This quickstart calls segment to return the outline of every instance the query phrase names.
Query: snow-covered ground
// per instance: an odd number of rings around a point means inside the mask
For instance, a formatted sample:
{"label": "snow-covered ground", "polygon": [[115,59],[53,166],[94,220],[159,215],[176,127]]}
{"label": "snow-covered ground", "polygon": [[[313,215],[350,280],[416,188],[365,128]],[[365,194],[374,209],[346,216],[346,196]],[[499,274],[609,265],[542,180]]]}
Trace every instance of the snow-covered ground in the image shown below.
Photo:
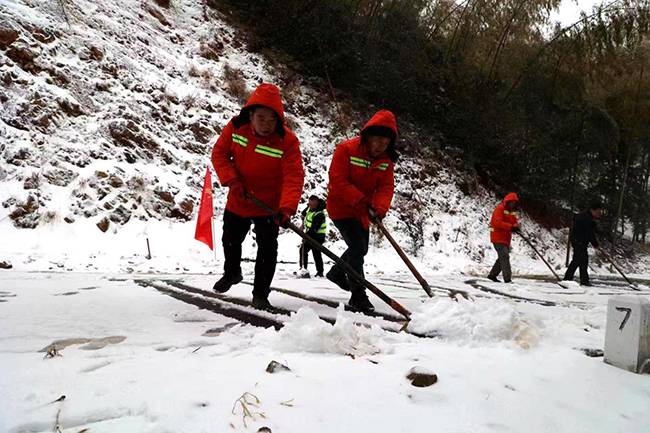
{"label": "snow-covered ground", "polygon": [[[630,373],[585,355],[580,349],[603,348],[606,300],[611,294],[631,293],[619,285],[567,290],[532,279],[507,288],[510,293],[539,301],[554,301],[555,307],[520,301],[478,290],[459,277],[427,277],[433,287],[464,289],[472,299],[454,302],[440,290],[430,301],[414,280],[401,273],[375,277],[379,287],[415,313],[411,326],[420,332],[438,332],[439,338],[424,338],[354,325],[366,317],[333,309],[273,292],[270,302],[297,311],[280,331],[249,326],[182,302],[135,283],[134,279],[163,277],[144,275],[56,273],[30,273],[8,271],[0,274],[0,432],[52,432],[58,424],[62,432],[253,432],[265,425],[275,433],[388,432],[647,432],[650,425],[650,376]],[[298,280],[281,269],[273,285],[344,302],[347,296],[324,279]],[[406,376],[414,366],[437,374],[438,382],[427,388],[414,388]],[[182,282],[200,288],[210,288],[214,280],[203,276],[185,276]],[[228,295],[247,299],[251,287],[240,283]],[[292,370],[271,374],[264,370],[273,359]],[[46,359],[44,350],[56,341],[61,356]],[[235,402],[247,392],[246,402],[251,415],[244,418],[242,404]],[[318,318],[317,314],[338,318],[334,327]],[[389,308],[371,296],[379,310],[389,312]],[[480,280],[480,284],[501,290],[503,286]],[[250,281],[250,266],[246,266],[246,281]]]}

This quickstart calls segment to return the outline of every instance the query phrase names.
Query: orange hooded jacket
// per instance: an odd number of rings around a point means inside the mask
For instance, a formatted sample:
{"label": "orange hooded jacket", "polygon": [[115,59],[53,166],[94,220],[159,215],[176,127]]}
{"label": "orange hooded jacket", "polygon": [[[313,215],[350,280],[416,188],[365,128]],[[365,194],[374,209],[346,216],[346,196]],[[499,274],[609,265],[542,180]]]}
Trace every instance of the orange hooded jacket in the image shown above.
{"label": "orange hooded jacket", "polygon": [[498,243],[510,246],[512,235],[512,226],[518,226],[516,211],[508,211],[505,204],[509,201],[513,201],[518,202],[518,196],[514,193],[507,194],[502,203],[496,207],[492,215],[490,225],[490,241],[493,243]]}
{"label": "orange hooded jacket", "polygon": [[[365,228],[369,228],[369,217],[366,210],[355,208],[365,196],[373,207],[386,213],[390,207],[394,191],[394,161],[398,158],[394,148],[398,133],[395,117],[390,111],[382,110],[375,114],[362,129],[359,137],[340,143],[335,150],[329,171],[329,180],[327,202],[328,215],[332,219],[354,218],[362,222]],[[380,126],[389,128],[395,135],[395,139],[391,141],[386,151],[373,160],[368,155],[367,150],[363,137],[365,131],[372,126]]]}
{"label": "orange hooded jacket", "polygon": [[[298,138],[286,127],[282,103],[279,90],[276,86],[262,83],[255,91],[239,114],[230,121],[217,140],[212,151],[212,162],[221,184],[225,186],[236,179],[242,182],[247,192],[276,211],[284,208],[295,214],[302,193],[304,172]],[[275,132],[270,136],[262,138],[255,133],[249,119],[249,114],[253,106],[264,106],[272,109],[279,117]],[[266,212],[249,200],[244,200],[229,191],[226,209],[242,217],[268,216]]]}

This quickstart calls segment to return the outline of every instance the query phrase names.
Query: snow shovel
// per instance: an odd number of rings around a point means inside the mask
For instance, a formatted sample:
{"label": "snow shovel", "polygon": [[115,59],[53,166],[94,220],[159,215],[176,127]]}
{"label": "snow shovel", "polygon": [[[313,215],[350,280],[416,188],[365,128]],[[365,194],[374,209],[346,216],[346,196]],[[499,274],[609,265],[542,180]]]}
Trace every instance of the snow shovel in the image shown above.
{"label": "snow shovel", "polygon": [[518,233],[526,242],[540,258],[546,265],[551,271],[558,281],[557,282],[561,287],[566,288],[568,288],[561,284],[562,279],[559,276],[552,267],[530,241],[520,230]]}
{"label": "snow shovel", "polygon": [[[373,293],[397,312],[403,316],[408,320],[410,320],[411,313],[395,300],[391,298],[374,285],[360,275],[348,264],[325,247],[312,238],[294,224],[289,221],[287,227],[300,236],[314,248],[318,249],[322,253],[328,257],[345,270],[347,274]],[[262,209],[275,218],[278,215],[272,209],[246,192],[246,197]]]}
{"label": "snow shovel", "polygon": [[636,285],[632,283],[619,267],[616,264],[609,255],[609,254],[599,247],[594,248],[599,251],[612,265],[623,277],[633,290],[641,291]]}
{"label": "snow shovel", "polygon": [[418,281],[422,286],[424,290],[430,298],[434,296],[432,291],[427,281],[423,278],[401,248],[394,239],[388,231],[381,220],[378,217],[377,219],[372,211],[373,210],[369,210],[373,221],[384,235],[389,241],[394,248]]}

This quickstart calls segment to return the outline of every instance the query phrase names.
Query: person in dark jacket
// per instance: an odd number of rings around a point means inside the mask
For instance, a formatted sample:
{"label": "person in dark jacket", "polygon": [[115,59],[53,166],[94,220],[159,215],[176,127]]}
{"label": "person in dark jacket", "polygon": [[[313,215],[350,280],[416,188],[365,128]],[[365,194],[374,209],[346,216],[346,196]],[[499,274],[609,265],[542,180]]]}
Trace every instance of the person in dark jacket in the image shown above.
{"label": "person in dark jacket", "polygon": [[[313,194],[309,199],[308,206],[302,212],[305,230],[308,235],[322,245],[325,241],[327,228],[326,215],[326,203]],[[324,267],[321,252],[305,241],[302,242],[300,250],[300,262],[301,270],[298,275],[303,278],[309,278],[308,265],[308,256],[310,249],[313,253],[314,259],[317,271],[316,277],[323,277]]]}
{"label": "person in dark jacket", "polygon": [[602,205],[597,202],[592,204],[588,210],[577,215],[573,223],[570,239],[573,250],[573,258],[565,274],[564,279],[569,281],[573,280],[575,272],[579,267],[580,273],[580,284],[584,286],[591,286],[588,273],[588,253],[587,249],[590,242],[594,248],[598,248],[599,244],[595,236],[595,231],[596,219],[600,218],[603,212]]}

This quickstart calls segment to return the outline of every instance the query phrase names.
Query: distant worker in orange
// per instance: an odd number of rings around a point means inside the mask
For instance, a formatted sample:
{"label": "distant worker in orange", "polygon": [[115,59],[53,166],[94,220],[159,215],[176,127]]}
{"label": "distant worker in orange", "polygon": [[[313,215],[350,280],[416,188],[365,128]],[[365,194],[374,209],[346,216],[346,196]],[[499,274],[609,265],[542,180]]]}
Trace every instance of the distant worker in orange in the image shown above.
{"label": "distant worker in orange", "polygon": [[511,283],[510,249],[512,234],[520,231],[516,213],[519,201],[517,195],[511,192],[507,194],[502,203],[497,206],[492,215],[490,225],[490,239],[499,257],[494,264],[492,269],[487,278],[495,282],[500,282],[497,277],[503,271],[504,283]]}

